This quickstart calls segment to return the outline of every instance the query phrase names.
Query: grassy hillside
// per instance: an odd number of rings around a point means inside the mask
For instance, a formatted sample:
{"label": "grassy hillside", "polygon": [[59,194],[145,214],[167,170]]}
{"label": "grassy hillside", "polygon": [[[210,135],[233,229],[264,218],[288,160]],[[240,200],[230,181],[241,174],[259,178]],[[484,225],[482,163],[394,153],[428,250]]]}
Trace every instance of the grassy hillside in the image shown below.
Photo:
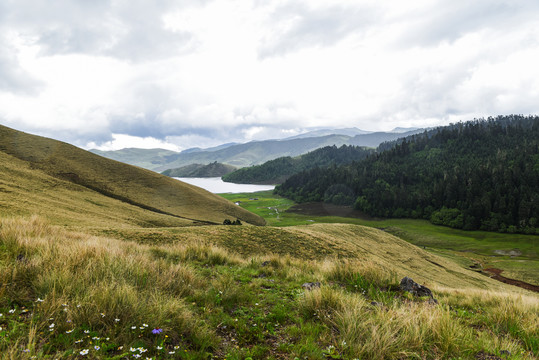
{"label": "grassy hillside", "polygon": [[[539,308],[537,295],[512,290],[487,278],[475,279],[437,256],[425,255],[423,251],[380,231],[351,225],[300,227],[287,230],[266,228],[217,226],[179,229],[181,236],[161,237],[162,242],[145,244],[65,231],[35,217],[28,220],[0,219],[0,353],[2,359],[50,358],[61,359],[116,359],[131,358],[172,359],[351,359],[355,358],[374,359],[457,359],[532,359],[539,355]],[[417,298],[398,289],[399,276],[404,273],[428,282],[439,304],[432,304],[425,298]],[[240,256],[211,243],[220,242],[226,247],[230,239],[255,246]],[[293,246],[293,238],[301,246],[292,248],[294,256],[268,253],[268,249],[281,249],[281,245]],[[330,249],[334,255],[347,253],[347,259],[321,258],[319,247]],[[321,287],[308,291],[301,286],[307,282],[320,282]],[[265,239],[261,244],[249,236]],[[477,289],[481,284],[490,289]]]}
{"label": "grassy hillside", "polygon": [[[199,188],[153,172],[104,158],[62,142],[23,133],[0,125],[0,160],[3,165],[2,173],[3,191],[2,201],[6,204],[5,212],[9,213],[14,211],[38,213],[47,213],[47,209],[55,208],[50,203],[55,201],[67,212],[72,212],[66,217],[84,217],[83,208],[87,208],[101,218],[130,217],[129,213],[135,212],[141,214],[142,209],[153,214],[141,216],[141,222],[156,218],[156,214],[169,215],[166,219],[159,217],[165,224],[203,222],[222,223],[225,218],[237,218],[252,224],[264,225],[263,219],[217,196]],[[52,212],[50,216],[57,216],[56,212]],[[170,216],[181,220],[170,220]],[[88,199],[80,201],[82,196]]]}

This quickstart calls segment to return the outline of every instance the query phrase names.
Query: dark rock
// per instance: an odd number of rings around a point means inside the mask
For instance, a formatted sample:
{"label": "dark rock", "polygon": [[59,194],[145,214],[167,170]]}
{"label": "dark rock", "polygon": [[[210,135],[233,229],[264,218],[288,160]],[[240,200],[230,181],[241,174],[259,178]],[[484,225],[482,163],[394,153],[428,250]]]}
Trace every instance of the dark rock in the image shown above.
{"label": "dark rock", "polygon": [[421,297],[426,296],[431,297],[429,298],[433,299],[432,293],[430,289],[415,282],[410,278],[409,277],[405,277],[401,280],[400,284],[400,288],[401,290],[409,292],[415,296]]}
{"label": "dark rock", "polygon": [[308,282],[310,283],[306,283],[302,284],[302,287],[306,290],[312,290],[316,288],[320,288],[320,282]]}
{"label": "dark rock", "polygon": [[23,254],[19,254],[16,259],[18,260],[16,261],[22,262],[26,262],[26,259]]}
{"label": "dark rock", "polygon": [[481,351],[475,355],[475,359],[480,360],[502,360],[501,358],[495,355],[491,354]]}

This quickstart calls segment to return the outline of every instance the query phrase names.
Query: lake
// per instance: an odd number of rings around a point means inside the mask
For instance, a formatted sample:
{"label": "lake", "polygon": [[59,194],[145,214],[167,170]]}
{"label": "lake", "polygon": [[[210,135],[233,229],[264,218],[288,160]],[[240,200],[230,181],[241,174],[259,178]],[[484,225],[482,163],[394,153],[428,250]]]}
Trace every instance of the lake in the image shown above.
{"label": "lake", "polygon": [[246,193],[270,190],[273,190],[275,186],[273,185],[265,185],[243,184],[237,184],[233,183],[225,182],[219,177],[214,177],[212,178],[174,178],[183,182],[191,184],[202,188],[213,193]]}

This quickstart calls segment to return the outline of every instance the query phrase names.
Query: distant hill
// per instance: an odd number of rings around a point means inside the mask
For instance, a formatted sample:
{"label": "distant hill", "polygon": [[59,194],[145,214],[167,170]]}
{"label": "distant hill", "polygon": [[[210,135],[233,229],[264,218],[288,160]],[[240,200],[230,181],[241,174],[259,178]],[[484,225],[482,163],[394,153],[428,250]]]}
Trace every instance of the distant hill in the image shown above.
{"label": "distant hill", "polygon": [[299,202],[322,201],[340,204],[354,204],[356,208],[372,216],[425,218],[436,224],[471,230],[479,229],[492,231],[538,233],[539,213],[539,116],[528,117],[511,115],[468,122],[439,128],[390,143],[380,144],[379,153],[355,164],[328,169],[311,169],[295,175],[276,188],[277,193]]}
{"label": "distant hill", "polygon": [[322,168],[331,166],[347,164],[352,162],[361,160],[375,152],[371,149],[345,145],[338,148],[335,146],[327,146],[297,157],[282,157],[272,160],[260,165],[239,169],[227,175],[223,176],[223,180],[227,182],[254,184],[281,184],[290,176],[299,172],[317,167]]}
{"label": "distant hill", "polygon": [[162,172],[162,174],[171,177],[221,177],[230,173],[238,169],[235,167],[230,165],[214,162],[206,165],[200,164],[192,164],[179,168],[173,169],[169,169]]}
{"label": "distant hill", "polygon": [[114,160],[128,164],[138,166],[146,169],[153,170],[159,167],[165,166],[169,161],[170,156],[174,156],[178,154],[178,152],[164,149],[150,149],[128,148],[111,151],[105,151],[94,149],[90,150],[92,153]]}
{"label": "distant hill", "polygon": [[199,188],[159,174],[102,157],[62,142],[17,131],[0,125],[0,171],[2,178],[0,185],[0,212],[5,215],[24,214],[40,214],[53,219],[56,223],[69,224],[89,222],[95,225],[112,223],[131,224],[146,226],[182,226],[200,223],[214,223],[221,224],[225,218],[236,218],[248,223],[260,225],[266,223],[263,219],[217,196]]}
{"label": "distant hill", "polygon": [[354,127],[352,128],[328,129],[323,129],[310,131],[305,133],[290,137],[286,138],[286,140],[303,138],[314,137],[318,137],[332,135],[344,135],[352,137],[357,135],[361,135],[371,133],[370,131],[365,131]]}
{"label": "distant hill", "polygon": [[328,135],[315,137],[295,138],[279,140],[254,141],[249,143],[226,146],[223,148],[215,147],[219,150],[207,151],[200,149],[193,149],[180,153],[159,149],[148,150],[144,149],[126,149],[115,151],[106,151],[90,150],[96,154],[159,172],[170,169],[182,167],[191,164],[207,164],[215,161],[238,167],[243,167],[262,164],[267,161],[286,156],[295,157],[326,146],[334,146],[350,145],[371,147],[375,148],[381,143],[398,139],[398,138],[420,132],[420,130],[410,132],[400,133],[379,132],[352,136],[342,135]]}

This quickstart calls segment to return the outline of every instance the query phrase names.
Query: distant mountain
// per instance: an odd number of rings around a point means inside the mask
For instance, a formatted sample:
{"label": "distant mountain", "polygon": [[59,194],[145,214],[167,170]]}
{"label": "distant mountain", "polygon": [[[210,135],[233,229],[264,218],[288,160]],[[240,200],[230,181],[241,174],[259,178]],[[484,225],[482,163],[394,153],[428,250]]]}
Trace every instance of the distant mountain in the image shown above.
{"label": "distant mountain", "polygon": [[305,133],[290,137],[285,139],[296,139],[312,137],[318,137],[332,135],[344,135],[352,137],[357,135],[361,135],[370,133],[370,131],[365,131],[354,127],[352,128],[330,129],[322,129],[310,131]]}
{"label": "distant mountain", "polygon": [[415,131],[420,129],[421,128],[413,127],[395,127],[395,128],[390,131],[390,132],[399,133],[403,133]]}
{"label": "distant mountain", "polygon": [[165,170],[161,174],[171,177],[221,177],[230,173],[238,169],[235,167],[230,165],[214,162],[206,165],[200,164],[192,164],[179,168]]}
{"label": "distant mountain", "polygon": [[185,154],[189,153],[200,152],[217,151],[235,145],[239,144],[237,143],[232,142],[230,143],[222,144],[214,147],[206,148],[202,148],[196,147],[188,149],[181,151],[181,153]]}
{"label": "distant mountain", "polygon": [[326,146],[334,146],[350,145],[371,147],[375,148],[381,143],[394,140],[409,135],[423,131],[416,130],[411,132],[401,133],[377,132],[352,136],[344,135],[328,135],[315,137],[293,138],[278,140],[254,141],[248,143],[232,145],[212,151],[206,150],[194,150],[179,153],[161,149],[126,149],[115,151],[105,151],[91,150],[96,154],[159,172],[170,169],[182,167],[191,164],[207,164],[215,161],[241,168],[243,167],[262,164],[267,161],[286,156],[295,157]]}
{"label": "distant mountain", "polygon": [[161,226],[184,226],[198,224],[221,224],[226,219],[236,218],[244,222],[260,225],[266,223],[262,218],[239,207],[224,199],[205,190],[153,172],[99,156],[66,143],[17,131],[0,125],[0,166],[2,177],[0,184],[0,215],[22,214],[27,215],[39,214],[58,224],[69,225],[85,223],[104,226],[134,226],[152,227]]}
{"label": "distant mountain", "polygon": [[348,143],[349,145],[362,146],[376,148],[382,143],[399,139],[408,136],[423,132],[423,129],[419,129],[402,133],[375,132],[367,134],[358,135],[352,138]]}
{"label": "distant mountain", "polygon": [[162,149],[150,149],[128,148],[112,151],[105,151],[94,149],[88,151],[107,158],[128,164],[138,166],[146,169],[153,170],[157,168],[165,166],[169,162],[168,157],[179,154],[178,152]]}

